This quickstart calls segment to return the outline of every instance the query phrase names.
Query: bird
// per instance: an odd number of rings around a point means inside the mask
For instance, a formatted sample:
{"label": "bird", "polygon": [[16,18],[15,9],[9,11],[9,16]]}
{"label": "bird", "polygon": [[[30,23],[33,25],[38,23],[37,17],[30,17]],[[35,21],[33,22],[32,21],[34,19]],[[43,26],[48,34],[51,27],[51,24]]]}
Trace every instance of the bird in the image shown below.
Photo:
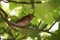
{"label": "bird", "polygon": [[33,14],[29,14],[25,16],[24,16],[15,22],[15,23],[21,27],[23,27],[29,24],[31,20],[35,17]]}

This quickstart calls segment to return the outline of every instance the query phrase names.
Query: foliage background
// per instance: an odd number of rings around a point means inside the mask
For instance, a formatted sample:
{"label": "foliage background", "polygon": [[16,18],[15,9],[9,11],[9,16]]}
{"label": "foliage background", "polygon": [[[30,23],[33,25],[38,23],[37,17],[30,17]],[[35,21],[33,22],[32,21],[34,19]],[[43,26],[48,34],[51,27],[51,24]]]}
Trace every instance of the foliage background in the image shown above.
{"label": "foliage background", "polygon": [[[8,15],[9,17],[8,19],[10,22],[16,22],[16,21],[25,15],[27,15],[27,14],[32,14],[33,11],[36,12],[34,14],[35,15],[35,18],[33,18],[33,20],[31,22],[32,23],[31,25],[28,26],[34,26],[34,27],[38,27],[39,21],[42,21],[42,23],[40,24],[39,29],[42,29],[44,27],[45,24],[48,24],[48,26],[46,26],[46,28],[44,30],[48,30],[50,26],[50,28],[54,21],[58,20],[59,23],[59,25],[58,25],[58,30],[55,31],[53,32],[53,31],[52,32],[53,34],[51,34],[50,36],[48,34],[50,34],[50,33],[47,34],[47,32],[36,31],[36,30],[27,30],[27,29],[15,28],[21,32],[17,32],[15,30],[11,29],[11,27],[8,26],[8,24],[2,19],[2,17],[0,16],[0,36],[4,36],[5,37],[5,39],[10,39],[11,40],[15,39],[15,40],[21,40],[24,39],[24,40],[27,40],[28,39],[28,40],[59,40],[60,38],[59,37],[60,37],[59,33],[60,34],[60,0],[34,0],[34,2],[40,1],[40,2],[43,2],[38,4],[36,3],[36,4],[34,4],[34,6],[35,7],[34,10],[32,8],[31,4],[18,4],[19,3],[9,2],[9,3],[4,3],[2,0],[0,1],[0,8],[2,8]],[[22,2],[22,1],[24,2],[25,1],[25,2],[30,2],[30,0],[11,0],[11,1]],[[40,34],[42,33],[44,35],[41,37],[41,35]],[[11,29],[10,32],[9,29]],[[31,39],[28,39],[28,38],[31,38]],[[54,36],[53,34],[55,34]],[[7,6],[7,5],[9,5]],[[23,12],[25,12],[23,13]],[[12,13],[14,13],[12,14]],[[34,24],[32,25],[32,24]]]}

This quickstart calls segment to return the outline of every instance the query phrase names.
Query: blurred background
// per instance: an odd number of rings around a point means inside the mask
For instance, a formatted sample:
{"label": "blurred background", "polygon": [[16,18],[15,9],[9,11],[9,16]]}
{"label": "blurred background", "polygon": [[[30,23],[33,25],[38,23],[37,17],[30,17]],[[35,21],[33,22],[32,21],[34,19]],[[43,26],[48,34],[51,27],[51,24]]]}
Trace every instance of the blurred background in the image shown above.
{"label": "blurred background", "polygon": [[[16,21],[29,14],[33,14],[35,16],[26,27],[31,28],[32,28],[32,30],[23,28],[24,29],[16,27],[14,28],[18,31],[16,31],[7,24],[5,20],[4,22],[4,20],[1,16],[1,15],[0,16],[0,40],[60,40],[59,36],[60,38],[60,0],[0,0],[0,8],[2,8],[8,15],[8,21],[12,22],[13,23],[17,22]],[[4,13],[0,11],[0,14],[1,14],[2,14]],[[36,30],[33,29],[36,28]]]}

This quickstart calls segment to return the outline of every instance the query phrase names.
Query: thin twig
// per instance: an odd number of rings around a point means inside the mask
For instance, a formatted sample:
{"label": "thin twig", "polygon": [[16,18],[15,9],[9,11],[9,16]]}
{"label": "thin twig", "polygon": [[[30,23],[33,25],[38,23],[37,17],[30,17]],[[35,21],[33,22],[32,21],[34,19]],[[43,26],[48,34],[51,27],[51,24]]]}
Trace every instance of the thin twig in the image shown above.
{"label": "thin twig", "polygon": [[26,15],[23,11],[21,12],[25,15]]}
{"label": "thin twig", "polygon": [[38,29],[40,25],[42,21],[40,21],[38,25]]}
{"label": "thin twig", "polygon": [[57,21],[57,19],[50,27],[48,30],[49,31]]}
{"label": "thin twig", "polygon": [[40,30],[44,30],[44,28],[46,28],[48,24],[45,24],[43,28]]}
{"label": "thin twig", "polygon": [[32,9],[34,10],[34,0],[30,0],[31,2]]}
{"label": "thin twig", "polygon": [[45,32],[50,34],[55,35],[55,34],[46,30],[42,30],[41,32]]}

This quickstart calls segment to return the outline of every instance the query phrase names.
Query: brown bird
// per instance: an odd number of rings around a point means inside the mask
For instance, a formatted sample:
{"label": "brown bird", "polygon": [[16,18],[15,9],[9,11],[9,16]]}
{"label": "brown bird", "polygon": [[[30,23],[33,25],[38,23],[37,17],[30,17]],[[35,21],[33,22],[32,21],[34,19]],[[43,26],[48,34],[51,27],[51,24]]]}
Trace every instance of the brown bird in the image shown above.
{"label": "brown bird", "polygon": [[29,24],[31,20],[35,17],[33,14],[29,14],[25,16],[24,16],[20,19],[16,21],[16,24],[22,27],[23,27]]}

